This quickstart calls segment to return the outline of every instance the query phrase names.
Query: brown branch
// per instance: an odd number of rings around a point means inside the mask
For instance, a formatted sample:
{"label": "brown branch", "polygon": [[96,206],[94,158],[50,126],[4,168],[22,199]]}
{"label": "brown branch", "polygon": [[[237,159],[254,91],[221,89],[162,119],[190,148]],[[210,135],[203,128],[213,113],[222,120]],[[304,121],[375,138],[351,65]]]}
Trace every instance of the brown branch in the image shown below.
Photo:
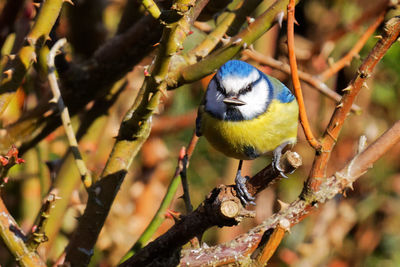
{"label": "brown branch", "polygon": [[323,177],[326,177],[326,168],[330,157],[330,153],[335,145],[341,129],[353,103],[357,95],[360,91],[366,81],[367,78],[370,77],[376,65],[381,59],[389,48],[397,39],[400,33],[400,17],[394,17],[387,22],[385,26],[383,36],[377,43],[359,68],[356,76],[350,83],[348,87],[343,90],[345,92],[341,101],[337,106],[327,127],[322,139],[322,148],[320,153],[316,155],[310,175],[307,182],[308,186],[306,191],[303,197],[313,197],[312,191],[316,192],[321,184]]}
{"label": "brown branch", "polygon": [[[342,194],[346,188],[351,188],[351,184],[369,169],[375,161],[381,157],[391,148],[400,141],[400,121],[398,121],[388,130],[374,142],[354,157],[343,169],[327,179],[323,180],[319,190],[315,192],[316,197],[313,202],[308,201],[300,196],[299,198],[280,210],[265,221],[248,232],[237,237],[233,240],[223,244],[207,248],[201,248],[196,250],[190,249],[186,249],[182,251],[181,266],[199,266],[213,264],[213,266],[223,266],[228,263],[239,263],[243,262],[248,263],[254,258],[261,260],[264,256],[266,260],[269,255],[279,244],[273,243],[280,240],[282,232],[278,233],[276,237],[272,236],[278,226],[286,231],[292,226],[298,223],[305,218],[317,207],[316,203],[324,203],[328,200],[332,199],[338,194]],[[264,245],[263,239],[273,237],[270,245],[266,245],[271,251],[263,250],[263,252],[256,251]],[[263,257],[262,253],[266,253]]]}
{"label": "brown branch", "polygon": [[383,21],[386,13],[386,9],[379,14],[379,15],[377,19],[373,22],[359,39],[349,52],[342,58],[331,66],[326,70],[322,72],[319,76],[322,81],[326,81],[327,80],[339,71],[346,66],[350,64],[351,60],[358,54],[368,40],[369,38]]}
{"label": "brown branch", "polygon": [[[338,103],[341,99],[341,95],[337,93],[331,89],[323,82],[316,77],[308,73],[298,70],[298,74],[300,79],[308,84],[313,88],[316,89],[326,96],[332,99]],[[242,54],[262,64],[279,70],[288,74],[290,74],[290,66],[269,56],[266,56],[254,50],[247,49],[242,52]],[[352,111],[356,113],[361,112],[361,108],[358,105],[354,104],[352,106]]]}
{"label": "brown branch", "polygon": [[300,122],[303,128],[306,138],[309,143],[315,150],[319,151],[321,147],[320,143],[314,136],[311,129],[308,119],[303,98],[299,77],[298,78],[297,66],[294,47],[294,25],[295,19],[294,15],[295,11],[295,0],[290,0],[287,9],[288,14],[287,31],[288,49],[289,59],[294,90],[295,95],[299,106],[299,114]]}
{"label": "brown branch", "polygon": [[[231,226],[236,225],[246,217],[253,217],[254,213],[243,208],[233,185],[226,186],[222,184],[211,192],[205,200],[196,210],[184,217],[164,234],[149,244],[132,257],[119,266],[150,266],[159,262],[174,260],[173,255],[179,255],[180,248],[192,238],[203,233],[207,229],[213,226]],[[279,174],[272,165],[268,166],[255,175],[255,176],[247,181],[246,185],[250,194],[255,196],[269,185],[280,179]],[[285,172],[291,172],[301,165],[301,159],[296,152],[287,151],[281,159],[281,165]],[[186,263],[181,266],[187,266]]]}

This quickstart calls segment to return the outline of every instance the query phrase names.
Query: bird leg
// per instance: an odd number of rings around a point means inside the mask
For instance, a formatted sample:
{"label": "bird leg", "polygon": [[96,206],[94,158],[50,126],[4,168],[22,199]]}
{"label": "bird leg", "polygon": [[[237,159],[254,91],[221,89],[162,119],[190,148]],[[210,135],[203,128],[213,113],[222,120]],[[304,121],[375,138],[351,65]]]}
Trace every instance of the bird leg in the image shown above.
{"label": "bird leg", "polygon": [[248,176],[243,177],[241,174],[241,171],[243,160],[240,160],[239,163],[238,170],[235,179],[236,186],[236,190],[238,194],[238,196],[244,206],[249,205],[247,204],[255,205],[255,201],[254,203],[255,198],[248,191],[246,185],[246,183],[249,178]]}
{"label": "bird leg", "polygon": [[273,152],[273,156],[272,165],[277,172],[279,172],[279,175],[284,178],[288,178],[284,172],[280,165],[280,160],[284,150],[286,147],[286,146],[290,144],[289,142],[284,142],[276,148],[275,148]]}

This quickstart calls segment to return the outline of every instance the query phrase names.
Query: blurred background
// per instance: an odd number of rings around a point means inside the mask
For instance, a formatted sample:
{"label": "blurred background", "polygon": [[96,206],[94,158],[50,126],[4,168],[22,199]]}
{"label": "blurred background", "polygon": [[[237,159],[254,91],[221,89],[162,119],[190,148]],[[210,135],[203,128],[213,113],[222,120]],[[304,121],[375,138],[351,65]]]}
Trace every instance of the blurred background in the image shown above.
{"label": "blurred background", "polygon": [[[376,163],[372,169],[355,183],[354,190],[325,204],[290,231],[271,260],[269,266],[400,266],[400,178],[399,159],[400,145],[396,145],[391,151]],[[178,88],[165,96],[153,121],[153,130],[134,162],[122,186],[98,240],[91,266],[115,266],[144,230],[158,208],[175,170],[180,149],[187,145],[193,133],[197,109],[211,75],[198,82]],[[46,228],[49,241],[39,246],[39,252],[53,263],[60,257],[77,222],[76,218],[83,212],[87,197],[71,156],[65,157],[68,147],[63,127],[59,127],[21,157],[27,162],[10,170],[10,179],[1,195],[8,208],[25,232],[29,232],[41,205],[43,197],[47,194],[51,184],[55,184],[61,199],[57,200]],[[300,25],[295,28],[296,55],[300,69],[315,76],[328,68],[330,63],[342,58],[354,45],[375,18],[387,1],[352,0],[304,0],[296,8],[296,18]],[[330,160],[328,176],[340,169],[355,153],[360,135],[366,135],[370,143],[400,118],[399,98],[400,90],[400,43],[392,46],[356,100],[362,111],[349,116]],[[100,174],[107,160],[123,116],[133,102],[144,78],[144,68],[153,61],[154,53],[150,53],[122,79],[114,85],[115,91],[122,89],[113,105],[91,125],[79,143],[89,169],[96,175]],[[213,228],[205,232],[204,241],[210,246],[227,241],[257,225],[278,209],[277,199],[290,203],[300,194],[314,158],[314,152],[305,140],[300,127],[298,142],[294,149],[303,157],[303,166],[290,176],[262,192],[257,199],[256,218],[246,220],[237,227]],[[188,177],[193,206],[197,207],[217,184],[233,184],[238,161],[227,158],[215,150],[204,140],[200,139],[189,166]],[[39,104],[42,96],[48,93],[46,77],[39,60],[32,69],[10,105],[0,119],[0,126],[4,129],[18,120],[20,116]],[[68,52],[68,59],[78,61],[88,58],[95,49],[87,48],[89,40],[85,40],[85,15],[72,11],[94,1],[76,0],[74,6],[66,4],[53,32],[57,39],[64,36],[75,45]],[[130,0],[102,0],[97,2],[97,25],[99,44],[116,34],[122,16]],[[316,136],[321,135],[330,119],[335,103],[303,82],[303,92],[310,121]],[[254,44],[254,50],[287,63],[285,22],[282,28],[275,26]],[[327,85],[340,94],[354,76],[358,67],[377,41],[372,36],[360,53],[349,65],[327,81]],[[205,14],[185,43],[184,50],[192,48],[206,36],[207,28],[212,29],[227,11],[223,9],[213,17]],[[17,14],[14,26],[16,32],[24,31],[36,12],[35,1],[25,1],[23,10]],[[246,56],[240,55],[244,59],[291,87],[289,76],[281,71],[262,65]],[[244,163],[246,176],[254,174],[269,163],[269,159],[260,158]],[[4,245],[0,243],[0,262],[2,266],[14,266],[13,259]],[[183,194],[180,188],[170,209],[184,213],[184,202],[178,197]],[[154,237],[164,233],[175,222],[167,217]],[[84,114],[78,114],[72,118],[76,130]],[[9,34],[3,44],[2,56],[7,43],[19,36]],[[261,14],[269,5],[265,3],[259,6],[257,12]],[[0,1],[0,12],[4,11],[5,1]],[[79,23],[81,31],[71,31]],[[238,1],[233,1],[228,7],[234,7]]]}

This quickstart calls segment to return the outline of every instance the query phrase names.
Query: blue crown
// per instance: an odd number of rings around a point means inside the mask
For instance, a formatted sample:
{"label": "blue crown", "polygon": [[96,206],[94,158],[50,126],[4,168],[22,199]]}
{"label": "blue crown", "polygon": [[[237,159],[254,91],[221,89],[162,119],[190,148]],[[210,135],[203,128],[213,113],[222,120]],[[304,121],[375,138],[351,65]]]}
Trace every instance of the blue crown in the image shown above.
{"label": "blue crown", "polygon": [[225,78],[230,76],[247,77],[255,68],[251,65],[245,62],[238,60],[231,60],[222,65],[218,71],[218,74],[220,78]]}

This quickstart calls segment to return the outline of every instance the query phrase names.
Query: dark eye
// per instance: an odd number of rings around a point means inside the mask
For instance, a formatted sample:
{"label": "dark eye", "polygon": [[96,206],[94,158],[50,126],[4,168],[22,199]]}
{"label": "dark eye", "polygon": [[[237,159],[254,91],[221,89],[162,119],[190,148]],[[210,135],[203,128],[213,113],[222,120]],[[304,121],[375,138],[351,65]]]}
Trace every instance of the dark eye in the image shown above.
{"label": "dark eye", "polygon": [[252,89],[252,84],[248,84],[247,86],[239,91],[239,94],[244,94],[250,92]]}
{"label": "dark eye", "polygon": [[226,91],[225,90],[221,85],[218,79],[215,79],[216,84],[217,86],[217,90],[223,94],[226,95]]}

